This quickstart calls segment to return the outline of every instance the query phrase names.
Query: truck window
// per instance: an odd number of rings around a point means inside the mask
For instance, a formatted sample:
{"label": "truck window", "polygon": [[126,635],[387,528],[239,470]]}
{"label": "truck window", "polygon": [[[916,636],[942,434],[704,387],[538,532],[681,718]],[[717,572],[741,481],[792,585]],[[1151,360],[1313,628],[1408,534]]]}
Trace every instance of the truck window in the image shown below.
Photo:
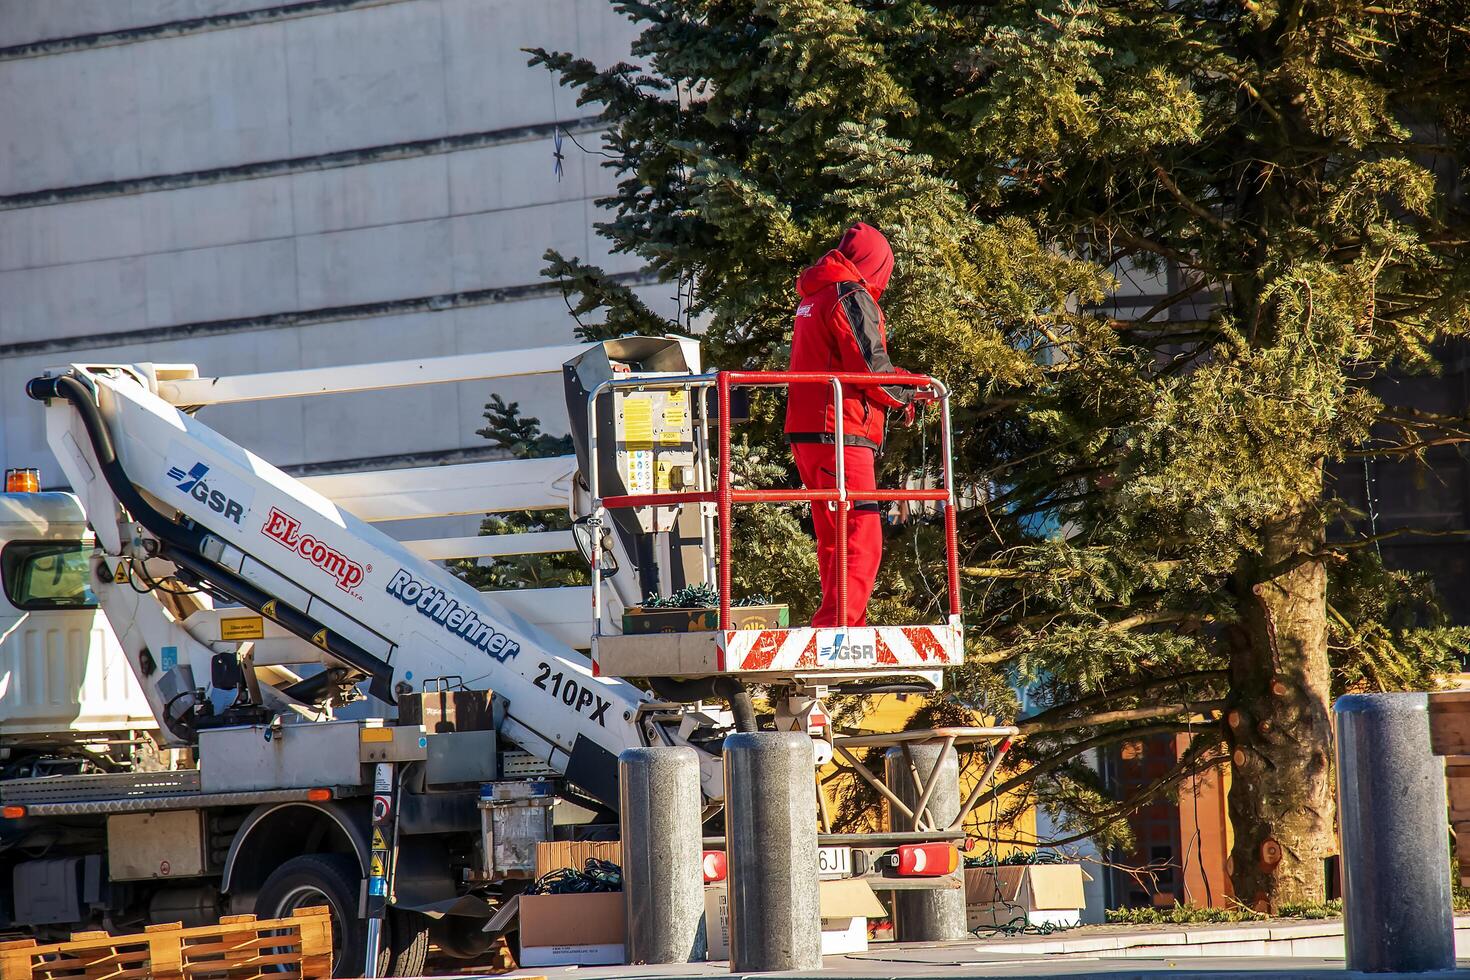
{"label": "truck window", "polygon": [[79,541],[50,541],[46,542],[9,542],[0,553],[0,573],[8,599],[15,608],[27,610],[79,609],[94,608],[97,604],[96,597],[90,587],[89,559],[92,549]]}

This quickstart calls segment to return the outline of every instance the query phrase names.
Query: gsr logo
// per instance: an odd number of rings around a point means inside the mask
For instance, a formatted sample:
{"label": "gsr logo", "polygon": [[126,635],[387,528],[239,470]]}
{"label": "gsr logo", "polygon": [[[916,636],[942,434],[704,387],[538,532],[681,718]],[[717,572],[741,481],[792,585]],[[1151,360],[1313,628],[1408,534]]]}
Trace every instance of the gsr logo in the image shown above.
{"label": "gsr logo", "polygon": [[205,504],[211,510],[238,525],[242,522],[247,505],[215,487],[206,478],[211,468],[203,462],[196,462],[187,472],[180,467],[171,467],[167,472],[168,479],[175,481],[178,490]]}
{"label": "gsr logo", "polygon": [[848,642],[848,633],[837,633],[830,644],[823,645],[819,650],[819,659],[827,663],[865,663],[876,662],[877,657],[875,644],[869,643]]}

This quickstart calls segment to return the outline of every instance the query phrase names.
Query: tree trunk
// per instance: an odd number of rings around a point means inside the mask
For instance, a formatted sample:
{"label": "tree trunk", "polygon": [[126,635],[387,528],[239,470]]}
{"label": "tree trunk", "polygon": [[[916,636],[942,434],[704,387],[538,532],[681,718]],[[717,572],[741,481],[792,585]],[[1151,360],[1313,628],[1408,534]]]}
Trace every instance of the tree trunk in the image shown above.
{"label": "tree trunk", "polygon": [[1263,529],[1262,554],[1238,575],[1235,586],[1241,619],[1230,635],[1233,707],[1227,715],[1232,748],[1232,784],[1227,805],[1235,837],[1229,866],[1235,894],[1244,905],[1274,913],[1284,902],[1320,902],[1326,899],[1324,860],[1337,851],[1326,617],[1326,575],[1321,559],[1300,560],[1302,556],[1320,553],[1324,537],[1322,522],[1308,503]]}

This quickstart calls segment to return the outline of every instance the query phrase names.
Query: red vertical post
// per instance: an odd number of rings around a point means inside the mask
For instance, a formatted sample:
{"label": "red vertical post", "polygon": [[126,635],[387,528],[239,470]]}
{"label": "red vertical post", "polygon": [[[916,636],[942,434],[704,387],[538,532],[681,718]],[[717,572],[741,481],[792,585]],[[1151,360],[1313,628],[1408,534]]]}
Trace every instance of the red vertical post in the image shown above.
{"label": "red vertical post", "polygon": [[952,497],[944,503],[945,542],[948,575],[949,611],[951,616],[958,618],[961,614],[960,578],[957,540],[957,525],[956,508]]}
{"label": "red vertical post", "polygon": [[717,390],[718,426],[718,483],[717,512],[719,561],[718,576],[719,606],[719,629],[723,631],[730,629],[731,589],[731,529],[732,489],[730,470],[731,451],[730,446],[730,381],[729,372],[718,372]]}
{"label": "red vertical post", "polygon": [[[848,563],[849,501],[840,498],[835,504],[838,509],[836,553],[837,589],[837,626],[848,626],[848,582],[847,575]],[[837,452],[844,452],[843,447],[837,446]],[[812,506],[820,506],[819,502],[814,502]]]}

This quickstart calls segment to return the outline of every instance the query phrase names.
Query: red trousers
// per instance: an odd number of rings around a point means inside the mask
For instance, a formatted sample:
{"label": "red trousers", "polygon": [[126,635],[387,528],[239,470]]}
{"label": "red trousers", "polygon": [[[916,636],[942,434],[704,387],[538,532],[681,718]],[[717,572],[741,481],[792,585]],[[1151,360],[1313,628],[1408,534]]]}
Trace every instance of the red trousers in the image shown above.
{"label": "red trousers", "polygon": [[[836,503],[818,501],[811,505],[818,555],[823,601],[812,619],[812,626],[866,626],[866,611],[882,556],[882,523],[878,504],[874,502],[849,503],[848,519],[846,584],[847,590],[847,622],[838,622],[838,581],[842,572],[837,563],[838,512]],[[794,443],[791,447],[803,485],[808,489],[831,489],[836,487],[835,445],[819,443]],[[845,481],[848,491],[876,489],[875,452],[869,447],[848,446],[844,452]]]}

